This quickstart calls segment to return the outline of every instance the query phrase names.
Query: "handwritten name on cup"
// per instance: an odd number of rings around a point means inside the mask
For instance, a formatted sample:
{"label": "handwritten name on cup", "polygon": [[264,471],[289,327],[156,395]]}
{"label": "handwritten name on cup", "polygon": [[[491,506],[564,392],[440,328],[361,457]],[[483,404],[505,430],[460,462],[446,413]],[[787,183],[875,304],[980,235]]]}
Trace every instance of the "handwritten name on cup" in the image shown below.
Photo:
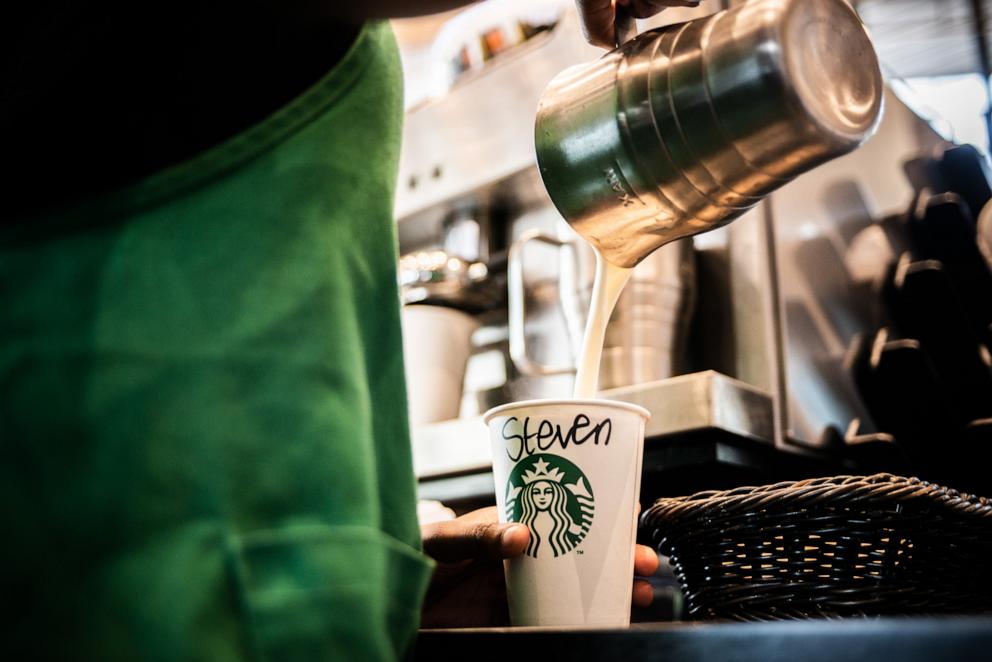
{"label": "handwritten name on cup", "polygon": [[501,431],[502,438],[507,442],[506,451],[511,461],[516,462],[526,456],[546,451],[557,445],[564,449],[573,444],[577,446],[590,442],[596,445],[608,446],[612,432],[612,421],[608,418],[594,424],[586,414],[577,414],[568,428],[544,419],[535,419],[526,416],[522,421],[516,417],[511,417],[504,421]]}

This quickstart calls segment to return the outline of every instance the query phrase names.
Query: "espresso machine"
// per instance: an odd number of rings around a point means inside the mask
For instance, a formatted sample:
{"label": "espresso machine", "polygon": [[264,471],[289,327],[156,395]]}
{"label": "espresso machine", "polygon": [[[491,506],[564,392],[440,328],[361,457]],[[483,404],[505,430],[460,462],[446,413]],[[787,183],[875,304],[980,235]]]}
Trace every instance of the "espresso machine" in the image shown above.
{"label": "espresso machine", "polygon": [[[923,270],[912,250],[907,208],[939,206],[933,195],[955,196],[961,181],[971,182],[973,205],[980,209],[990,193],[979,162],[945,143],[891,91],[884,92],[885,114],[874,137],[859,149],[795,179],[743,211],[735,222],[705,234],[671,241],[641,260],[610,321],[599,380],[604,397],[641,404],[653,413],[646,434],[642,499],[786,479],[872,470],[908,471],[926,463],[927,454],[897,438],[901,424],[891,422],[893,373],[911,374],[912,358],[885,373],[874,355],[903,351],[898,333],[913,324],[890,324],[888,302],[902,295],[907,273]],[[401,281],[406,305],[448,308],[475,321],[464,351],[448,345],[463,375],[461,392],[444,391],[449,419],[420,418],[413,428],[414,460],[421,498],[443,501],[457,510],[493,502],[489,439],[480,415],[490,407],[517,400],[569,397],[592,283],[594,255],[550,198],[534,159],[534,114],[544,90],[559,71],[603,55],[582,41],[575,12],[564,10],[555,25],[444,94],[407,112],[396,207],[401,253]],[[699,8],[664,11],[652,26],[701,18],[724,8],[721,2],[704,2]],[[981,403],[959,423],[977,438],[989,429]],[[407,380],[413,399],[434,390],[431,379],[412,371]],[[988,354],[969,365],[981,400]],[[439,344],[443,334],[425,334]]]}

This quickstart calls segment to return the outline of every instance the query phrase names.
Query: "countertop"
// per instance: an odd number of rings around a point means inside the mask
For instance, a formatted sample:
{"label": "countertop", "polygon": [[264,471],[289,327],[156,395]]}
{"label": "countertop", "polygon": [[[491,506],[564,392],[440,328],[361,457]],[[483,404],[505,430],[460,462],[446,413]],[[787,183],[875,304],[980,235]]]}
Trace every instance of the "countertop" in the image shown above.
{"label": "countertop", "polygon": [[627,630],[484,629],[420,631],[415,659],[426,661],[461,659],[477,661],[496,660],[651,660],[670,662],[843,662],[992,661],[992,619],[991,615],[974,617],[907,618],[820,620],[763,623],[676,623],[635,625]]}

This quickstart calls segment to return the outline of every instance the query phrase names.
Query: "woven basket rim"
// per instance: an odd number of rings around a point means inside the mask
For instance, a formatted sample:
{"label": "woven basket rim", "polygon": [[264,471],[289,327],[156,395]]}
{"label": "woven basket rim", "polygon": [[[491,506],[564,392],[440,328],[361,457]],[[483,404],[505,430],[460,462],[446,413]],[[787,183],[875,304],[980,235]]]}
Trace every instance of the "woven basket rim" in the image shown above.
{"label": "woven basket rim", "polygon": [[706,491],[687,496],[658,499],[653,506],[642,515],[641,526],[654,527],[666,520],[703,516],[715,512],[727,516],[746,511],[756,514],[773,508],[777,511],[787,507],[805,508],[828,505],[854,505],[867,508],[873,505],[922,503],[947,509],[958,514],[992,520],[992,499],[968,494],[919,479],[882,473],[869,476],[836,476],[784,482],[762,486],[741,487],[724,491]]}

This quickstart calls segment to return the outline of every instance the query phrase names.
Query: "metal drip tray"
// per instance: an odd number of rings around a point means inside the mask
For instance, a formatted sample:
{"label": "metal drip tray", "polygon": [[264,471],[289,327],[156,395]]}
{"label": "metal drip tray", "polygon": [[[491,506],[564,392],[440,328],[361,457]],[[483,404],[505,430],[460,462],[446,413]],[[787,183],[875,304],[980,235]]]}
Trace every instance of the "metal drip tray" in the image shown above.
{"label": "metal drip tray", "polygon": [[652,413],[652,418],[646,426],[646,440],[658,440],[670,435],[707,429],[719,429],[734,435],[770,444],[774,444],[774,414],[772,396],[750,385],[714,371],[706,371],[604,392],[601,397],[642,405]]}

